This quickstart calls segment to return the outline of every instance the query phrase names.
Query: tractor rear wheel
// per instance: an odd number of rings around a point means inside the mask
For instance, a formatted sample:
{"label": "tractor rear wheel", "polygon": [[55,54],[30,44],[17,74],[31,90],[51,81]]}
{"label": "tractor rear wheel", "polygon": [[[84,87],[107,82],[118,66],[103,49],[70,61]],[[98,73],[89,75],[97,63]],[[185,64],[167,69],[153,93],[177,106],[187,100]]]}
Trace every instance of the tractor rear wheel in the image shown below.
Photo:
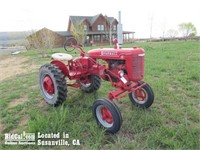
{"label": "tractor rear wheel", "polygon": [[81,88],[80,86],[81,90],[87,93],[91,93],[99,89],[101,85],[101,78],[99,76],[95,75],[89,75],[89,76],[82,78],[78,81],[81,86]]}
{"label": "tractor rear wheel", "polygon": [[96,120],[98,125],[106,130],[106,132],[112,133],[113,134],[119,131],[121,127],[122,123],[122,117],[119,109],[116,104],[111,101],[107,99],[97,99],[93,104],[93,110],[92,108],[93,114]]}
{"label": "tractor rear wheel", "polygon": [[51,105],[56,106],[57,106],[63,103],[65,100],[67,96],[67,87],[65,77],[61,70],[56,66],[53,64],[46,64],[42,66],[41,67],[39,70],[39,84],[40,90],[46,102]]}
{"label": "tractor rear wheel", "polygon": [[[144,86],[129,94],[129,98],[133,104],[134,105],[135,105],[141,108],[147,108],[151,106],[154,100],[154,94],[152,88],[146,83]],[[140,85],[144,83],[143,81],[140,81],[139,84]]]}

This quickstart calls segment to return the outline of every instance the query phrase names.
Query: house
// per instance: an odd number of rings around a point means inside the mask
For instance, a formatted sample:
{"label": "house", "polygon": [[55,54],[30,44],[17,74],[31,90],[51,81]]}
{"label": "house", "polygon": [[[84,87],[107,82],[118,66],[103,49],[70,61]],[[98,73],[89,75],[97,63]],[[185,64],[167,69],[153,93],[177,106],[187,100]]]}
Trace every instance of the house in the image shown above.
{"label": "house", "polygon": [[[67,32],[59,34],[63,34],[63,36],[68,36],[68,37],[73,35],[72,32],[77,26],[78,25],[83,25],[83,28],[86,34],[85,40],[85,44],[88,45],[92,44],[93,45],[100,45],[109,44],[109,42],[113,39],[117,37],[117,27],[118,23],[117,19],[113,17],[104,16],[101,14],[97,14],[99,15],[91,16],[69,16],[68,27]],[[132,41],[133,36],[135,32],[127,31],[123,31],[123,36],[124,42],[128,42]]]}
{"label": "house", "polygon": [[[117,27],[118,23],[117,19],[113,17],[104,16],[101,14],[97,14],[99,15],[91,16],[69,16],[68,26],[67,31],[57,31],[55,32],[46,28],[41,29],[36,32],[31,33],[26,39],[27,39],[29,44],[28,44],[27,48],[30,49],[46,48],[50,48],[63,47],[63,46],[66,41],[66,39],[73,36],[72,31],[78,26],[76,25],[81,25],[83,28],[85,35],[84,44],[87,45],[102,45],[109,44],[113,39],[117,37]],[[124,42],[131,42],[133,41],[134,33],[136,32],[128,31],[123,31],[123,38]]]}
{"label": "house", "polygon": [[32,33],[27,37],[26,38],[28,42],[28,44],[27,48],[30,49],[47,48],[52,48],[63,47],[64,44],[66,40],[66,37],[63,36],[51,30],[46,28],[42,28],[42,29]]}

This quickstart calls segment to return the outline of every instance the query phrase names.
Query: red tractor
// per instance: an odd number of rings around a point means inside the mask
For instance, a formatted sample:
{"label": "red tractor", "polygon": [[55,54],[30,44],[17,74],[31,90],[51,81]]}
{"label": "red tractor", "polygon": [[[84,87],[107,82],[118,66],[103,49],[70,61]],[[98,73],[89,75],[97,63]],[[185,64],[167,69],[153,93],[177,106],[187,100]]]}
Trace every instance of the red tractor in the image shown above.
{"label": "red tractor", "polygon": [[[112,133],[116,133],[120,129],[122,122],[122,117],[119,109],[113,100],[117,100],[127,95],[128,95],[131,102],[135,105],[142,108],[147,108],[151,106],[154,100],[154,95],[152,90],[150,86],[142,80],[144,77],[144,57],[145,53],[143,49],[138,47],[128,48],[117,48],[115,43],[115,48],[103,48],[95,49],[91,50],[86,53],[77,43],[75,39],[71,38],[65,43],[65,50],[68,51],[77,50],[80,52],[80,56],[75,58],[68,54],[62,53],[56,53],[52,55],[53,59],[50,64],[46,64],[42,66],[39,71],[39,84],[41,92],[46,102],[51,105],[56,106],[60,105],[66,100],[67,94],[67,86],[78,88],[87,93],[93,92],[99,89],[101,84],[101,79],[111,82],[112,86],[116,88],[116,90],[108,92],[108,98],[100,98],[95,100],[92,111],[98,125],[104,128],[107,132]],[[69,83],[65,80],[74,80],[74,83]]]}

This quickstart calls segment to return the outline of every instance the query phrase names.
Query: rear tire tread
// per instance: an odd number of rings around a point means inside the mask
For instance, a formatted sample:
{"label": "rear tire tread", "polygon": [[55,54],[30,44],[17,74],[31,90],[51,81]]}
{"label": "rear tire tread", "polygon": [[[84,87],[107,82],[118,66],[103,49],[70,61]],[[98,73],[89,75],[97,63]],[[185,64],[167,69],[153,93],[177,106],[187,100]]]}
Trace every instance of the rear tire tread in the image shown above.
{"label": "rear tire tread", "polygon": [[99,76],[95,75],[91,75],[91,85],[88,87],[81,86],[81,90],[82,90],[87,93],[91,93],[98,90],[100,88],[101,84],[101,78]]}

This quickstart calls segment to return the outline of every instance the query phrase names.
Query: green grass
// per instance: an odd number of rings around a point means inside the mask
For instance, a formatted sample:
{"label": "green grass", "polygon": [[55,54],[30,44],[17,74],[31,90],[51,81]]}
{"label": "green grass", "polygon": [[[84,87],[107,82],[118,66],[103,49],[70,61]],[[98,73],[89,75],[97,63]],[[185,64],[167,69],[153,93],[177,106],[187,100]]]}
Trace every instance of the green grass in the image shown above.
{"label": "green grass", "polygon": [[[199,112],[200,106],[199,102],[200,96],[200,44],[196,41],[190,41],[184,42],[179,42],[136,43],[124,45],[126,47],[138,46],[146,49],[145,64],[145,81],[150,84],[154,91],[155,97],[155,101],[150,109],[144,110],[132,106],[128,97],[121,99],[117,104],[121,111],[123,118],[123,124],[121,129],[117,134],[113,135],[105,134],[104,130],[97,127],[96,123],[92,115],[92,105],[96,97],[106,97],[108,92],[111,88],[110,82],[102,82],[102,85],[98,93],[86,94],[79,90],[68,87],[68,95],[67,99],[61,107],[54,108],[46,104],[43,99],[38,88],[38,69],[22,74],[10,78],[0,82],[0,92],[1,98],[0,102],[2,131],[1,132],[1,143],[4,143],[4,133],[14,132],[19,133],[24,131],[36,133],[36,132],[49,133],[53,132],[68,133],[70,137],[69,140],[70,144],[73,139],[80,139],[81,146],[57,147],[43,146],[7,146],[2,144],[0,149],[20,149],[24,148],[31,149],[105,149],[181,149],[199,149],[200,138],[199,134],[200,128]],[[29,51],[16,57],[25,57],[29,58],[28,64],[33,64],[42,65],[50,61],[50,57],[45,58],[41,58],[37,51]],[[11,102],[24,97],[28,100],[14,107],[8,108]],[[64,52],[63,49],[47,50],[48,55],[55,52]],[[22,121],[25,116],[26,120],[24,124]],[[87,47],[86,50],[91,49]]]}

